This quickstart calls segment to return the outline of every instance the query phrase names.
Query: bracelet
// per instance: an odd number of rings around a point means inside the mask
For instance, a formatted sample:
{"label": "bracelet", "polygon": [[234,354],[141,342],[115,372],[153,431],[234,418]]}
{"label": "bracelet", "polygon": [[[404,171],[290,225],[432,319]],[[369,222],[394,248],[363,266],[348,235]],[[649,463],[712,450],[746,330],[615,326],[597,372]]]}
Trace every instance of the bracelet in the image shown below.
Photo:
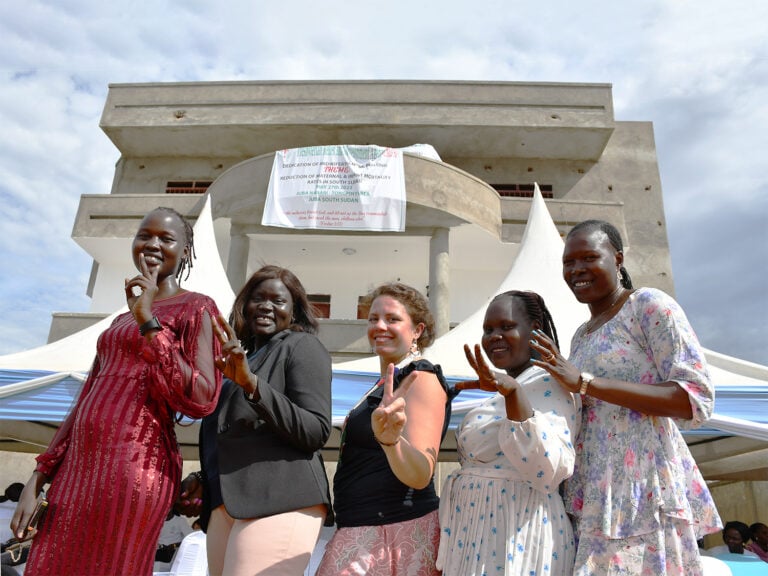
{"label": "bracelet", "polygon": [[396,440],[392,443],[388,443],[381,441],[374,433],[374,437],[378,444],[389,447],[397,445],[400,442],[401,436],[398,436]]}
{"label": "bracelet", "polygon": [[189,474],[189,476],[194,476],[201,485],[204,482],[203,475],[201,471],[194,471]]}
{"label": "bracelet", "polygon": [[143,336],[148,332],[152,330],[162,330],[163,328],[157,317],[153,316],[152,319],[140,325],[139,328],[140,335]]}

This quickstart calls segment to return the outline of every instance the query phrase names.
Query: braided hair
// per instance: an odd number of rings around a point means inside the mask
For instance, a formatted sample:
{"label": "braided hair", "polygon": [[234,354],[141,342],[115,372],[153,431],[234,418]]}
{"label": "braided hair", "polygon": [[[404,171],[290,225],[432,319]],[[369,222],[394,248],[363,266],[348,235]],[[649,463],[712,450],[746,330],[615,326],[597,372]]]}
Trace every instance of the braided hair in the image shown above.
{"label": "braided hair", "polygon": [[[155,211],[161,211],[177,217],[183,225],[185,234],[185,243],[189,250],[187,255],[181,258],[180,264],[176,274],[176,279],[180,282],[187,279],[193,266],[193,261],[196,257],[194,245],[194,234],[193,227],[183,215],[174,209],[169,207],[162,206],[155,209]],[[182,277],[186,269],[186,276]]]}
{"label": "braided hair", "polygon": [[497,295],[493,298],[492,302],[504,299],[517,300],[523,304],[526,314],[531,322],[539,321],[542,330],[555,344],[559,348],[559,343],[556,328],[550,312],[547,307],[542,297],[537,293],[532,291],[510,290]]}
{"label": "braided hair", "polygon": [[[623,253],[623,244],[620,233],[616,227],[608,222],[601,220],[591,219],[580,222],[569,231],[567,235],[566,240],[577,232],[582,231],[590,232],[597,230],[601,231],[606,234],[613,248],[618,252]],[[629,290],[633,290],[632,280],[626,268],[622,265],[619,269],[620,277],[620,282],[623,287]]]}

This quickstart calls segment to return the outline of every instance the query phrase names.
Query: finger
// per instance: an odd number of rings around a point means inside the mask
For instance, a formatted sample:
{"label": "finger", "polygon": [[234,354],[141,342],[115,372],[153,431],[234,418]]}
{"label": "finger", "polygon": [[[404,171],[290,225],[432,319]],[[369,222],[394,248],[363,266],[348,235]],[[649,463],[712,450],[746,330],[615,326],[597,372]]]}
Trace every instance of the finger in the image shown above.
{"label": "finger", "polygon": [[147,264],[143,253],[139,253],[139,273],[146,278],[150,278],[149,268]]}
{"label": "finger", "polygon": [[394,386],[393,379],[394,381],[394,372],[395,366],[391,362],[387,367],[387,369],[384,380],[384,387],[382,399],[382,404],[385,406],[391,403],[394,396],[393,392]]}
{"label": "finger", "polygon": [[239,346],[240,344],[235,331],[230,325],[227,320],[224,316],[220,314],[219,316],[220,320],[220,324],[228,340],[235,341]]}
{"label": "finger", "polygon": [[157,280],[160,268],[160,266],[154,266],[150,271],[147,267],[148,272],[149,270],[149,274],[148,278],[152,281],[152,285],[157,285]]}
{"label": "finger", "polygon": [[216,315],[211,315],[211,325],[214,332],[219,341],[222,345],[226,344],[229,340],[229,338],[225,331],[223,325],[226,324],[226,319],[220,314]]}
{"label": "finger", "polygon": [[464,349],[465,355],[469,363],[473,370],[477,371],[477,363],[468,344],[464,344]]}
{"label": "finger", "polygon": [[477,366],[478,366],[476,371],[481,378],[493,379],[493,374],[484,357],[481,350],[481,346],[477,343],[475,346],[475,353],[477,360]]}
{"label": "finger", "polygon": [[554,354],[559,356],[559,350],[555,343],[543,332],[539,330],[533,330],[532,333],[535,344],[541,347],[550,351]]}

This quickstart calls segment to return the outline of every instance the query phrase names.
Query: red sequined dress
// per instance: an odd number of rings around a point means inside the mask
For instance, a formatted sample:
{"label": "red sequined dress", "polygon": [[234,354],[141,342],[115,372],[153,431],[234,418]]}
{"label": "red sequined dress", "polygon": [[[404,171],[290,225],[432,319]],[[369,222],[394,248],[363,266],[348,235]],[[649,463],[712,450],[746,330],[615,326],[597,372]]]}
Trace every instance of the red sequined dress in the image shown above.
{"label": "red sequined dress", "polygon": [[153,304],[153,312],[164,328],[149,342],[139,334],[137,323],[130,313],[121,314],[98,338],[96,358],[74,408],[59,429],[46,452],[38,457],[37,469],[53,481],[48,491],[49,509],[35,540],[25,569],[26,575],[151,575],[159,532],[179,489],[182,462],[173,426],[177,412],[198,419],[214,411],[221,387],[221,377],[213,362],[220,349],[208,319],[219,311],[211,298],[195,292],[183,292]]}

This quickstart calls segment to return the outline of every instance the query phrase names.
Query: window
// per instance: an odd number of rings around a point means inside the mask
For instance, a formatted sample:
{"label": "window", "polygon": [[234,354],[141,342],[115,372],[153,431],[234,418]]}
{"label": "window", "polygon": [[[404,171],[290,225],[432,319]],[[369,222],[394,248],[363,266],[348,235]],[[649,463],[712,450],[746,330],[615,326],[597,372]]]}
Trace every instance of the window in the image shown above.
{"label": "window", "polygon": [[357,319],[367,320],[370,308],[370,303],[366,302],[367,296],[358,296],[357,315]]}
{"label": "window", "polygon": [[308,294],[308,298],[314,309],[315,314],[317,318],[330,318],[331,296],[326,294]]}
{"label": "window", "polygon": [[169,181],[166,185],[166,194],[204,194],[212,182],[210,181]]}
{"label": "window", "polygon": [[[496,190],[500,197],[508,197],[533,198],[534,184],[492,184],[492,187]],[[540,184],[539,187],[543,198],[554,198],[552,185],[544,185]]]}

